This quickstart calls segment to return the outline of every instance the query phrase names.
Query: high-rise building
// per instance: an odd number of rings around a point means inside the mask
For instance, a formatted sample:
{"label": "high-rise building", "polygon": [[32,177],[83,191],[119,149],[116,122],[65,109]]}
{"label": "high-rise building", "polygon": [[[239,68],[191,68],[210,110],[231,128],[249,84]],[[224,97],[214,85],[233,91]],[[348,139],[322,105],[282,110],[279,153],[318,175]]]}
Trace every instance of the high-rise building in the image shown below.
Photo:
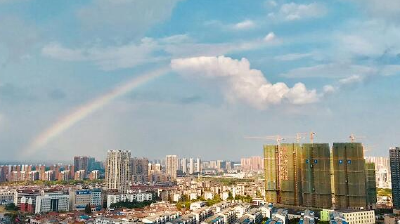
{"label": "high-rise building", "polygon": [[193,174],[194,172],[194,162],[193,158],[190,158],[189,161],[189,174]]}
{"label": "high-rise building", "polygon": [[390,163],[391,177],[392,187],[392,191],[393,209],[400,210],[400,147],[395,147],[397,148],[391,148],[389,151]]}
{"label": "high-rise building", "polygon": [[266,198],[267,202],[274,203],[279,203],[287,205],[301,205],[301,193],[300,188],[301,184],[300,159],[299,152],[300,148],[300,144],[286,144],[274,145],[264,145],[265,182]]}
{"label": "high-rise building", "polygon": [[365,164],[363,147],[361,143],[333,143],[332,154],[332,158],[334,181],[334,186],[335,208],[338,209],[344,209],[351,208],[353,209],[366,208],[367,204],[366,197],[366,185]]}
{"label": "high-rise building", "polygon": [[128,189],[128,183],[130,179],[130,162],[131,152],[126,150],[109,150],[107,154],[106,167],[106,173],[105,175],[106,185],[108,189],[117,190],[121,193],[125,193]]}
{"label": "high-rise building", "polygon": [[75,156],[74,159],[74,165],[75,171],[84,170],[86,175],[89,171],[89,161],[93,162],[94,159],[86,156]]}
{"label": "high-rise building", "polygon": [[391,188],[391,178],[390,165],[390,161],[388,157],[366,157],[365,160],[370,163],[374,163],[375,165],[376,180],[377,188]]}
{"label": "high-rise building", "polygon": [[136,158],[131,158],[131,166],[130,164],[131,172],[131,176],[133,182],[139,182],[143,183],[148,182],[148,168],[149,160],[146,158],[138,158],[134,157]]}
{"label": "high-rise building", "polygon": [[202,169],[201,168],[201,162],[200,158],[197,158],[196,161],[196,172],[199,173],[200,173]]}
{"label": "high-rise building", "polygon": [[245,158],[241,158],[241,166],[242,170],[246,172],[251,171],[259,171],[263,170],[264,166],[263,162],[264,162],[262,157],[260,156],[252,156],[254,157]]}
{"label": "high-rise building", "polygon": [[376,208],[377,196],[376,174],[375,171],[375,163],[365,163],[366,181],[366,190],[367,204],[369,209],[374,209]]}
{"label": "high-rise building", "polygon": [[330,170],[330,149],[328,143],[310,143],[308,144],[303,144],[300,151],[301,158],[300,165],[301,175],[302,203],[303,206],[319,208],[332,208],[332,200]]}
{"label": "high-rise building", "polygon": [[182,172],[186,174],[187,172],[187,159],[186,158],[182,158],[181,163],[182,168]]}
{"label": "high-rise building", "polygon": [[178,157],[175,155],[167,155],[166,158],[166,174],[170,176],[171,178],[171,180],[176,180],[178,167]]}

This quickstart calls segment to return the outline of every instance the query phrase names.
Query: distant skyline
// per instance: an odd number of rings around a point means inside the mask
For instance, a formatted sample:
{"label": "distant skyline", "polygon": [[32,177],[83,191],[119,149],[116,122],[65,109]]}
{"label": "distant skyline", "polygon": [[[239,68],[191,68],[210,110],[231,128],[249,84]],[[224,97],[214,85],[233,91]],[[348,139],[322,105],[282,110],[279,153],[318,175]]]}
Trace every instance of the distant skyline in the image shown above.
{"label": "distant skyline", "polygon": [[108,149],[130,149],[133,157],[161,158],[168,154],[176,154],[182,157],[198,157],[208,160],[218,158],[232,160],[262,154],[262,145],[276,143],[272,141],[248,140],[244,136],[288,135],[287,142],[295,141],[296,133],[316,132],[315,142],[345,142],[353,132],[368,147],[367,156],[388,156],[389,147],[400,146],[400,52],[400,1],[394,0],[273,1],[219,0],[104,0],[78,1],[0,0],[0,161],[68,161],[75,155],[87,155],[104,159]]}

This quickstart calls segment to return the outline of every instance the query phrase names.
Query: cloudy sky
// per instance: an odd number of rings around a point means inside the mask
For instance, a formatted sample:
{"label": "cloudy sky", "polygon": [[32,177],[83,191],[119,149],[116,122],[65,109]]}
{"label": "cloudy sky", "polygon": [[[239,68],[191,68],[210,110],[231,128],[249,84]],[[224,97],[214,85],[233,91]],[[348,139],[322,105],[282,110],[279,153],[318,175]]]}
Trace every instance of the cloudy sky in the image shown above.
{"label": "cloudy sky", "polygon": [[0,161],[55,160],[70,160],[73,155],[91,155],[103,159],[107,149],[130,149],[133,155],[160,158],[167,154],[208,159],[237,159],[243,156],[261,155],[263,143],[274,143],[273,140],[248,140],[243,136],[260,136],[283,135],[287,141],[293,141],[296,133],[316,132],[315,142],[340,142],[349,140],[348,136],[352,133],[369,148],[367,155],[387,155],[388,147],[400,145],[400,2],[396,0],[335,0],[331,1],[241,0],[97,0],[86,1],[22,0],[0,0]]}

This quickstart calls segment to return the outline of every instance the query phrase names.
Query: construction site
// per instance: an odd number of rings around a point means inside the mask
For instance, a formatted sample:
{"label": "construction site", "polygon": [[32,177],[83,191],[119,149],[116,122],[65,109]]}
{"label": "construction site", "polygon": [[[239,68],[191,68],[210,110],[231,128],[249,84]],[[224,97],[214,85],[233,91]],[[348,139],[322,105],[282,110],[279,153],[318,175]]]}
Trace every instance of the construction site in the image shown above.
{"label": "construction site", "polygon": [[[341,143],[333,143],[331,148],[329,143],[313,143],[315,133],[310,132],[310,143],[300,143],[298,133],[296,143],[282,143],[283,137],[279,136],[268,136],[264,138],[270,140],[276,137],[277,144],[272,144],[264,145],[265,192],[267,202],[291,206],[298,206],[316,208],[353,209],[361,209],[374,208],[376,201],[376,193],[374,164],[366,164],[364,157],[364,148],[362,144],[354,141],[354,135],[350,136],[351,142]],[[248,137],[251,138],[262,138],[260,137]]]}

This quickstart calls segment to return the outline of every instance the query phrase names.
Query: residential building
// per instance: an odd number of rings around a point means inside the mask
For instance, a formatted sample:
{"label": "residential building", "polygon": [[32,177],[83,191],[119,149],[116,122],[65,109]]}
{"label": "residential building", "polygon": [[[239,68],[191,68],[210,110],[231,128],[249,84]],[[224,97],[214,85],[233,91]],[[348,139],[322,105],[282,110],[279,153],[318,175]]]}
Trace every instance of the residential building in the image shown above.
{"label": "residential building", "polygon": [[171,177],[171,180],[176,180],[178,167],[178,159],[177,155],[167,155],[166,158],[166,174]]}
{"label": "residential building", "polygon": [[300,150],[301,159],[300,164],[300,168],[302,196],[302,205],[304,206],[318,208],[332,208],[331,178],[330,180],[330,149],[328,143],[311,143],[307,144],[303,144]]}
{"label": "residential building", "polygon": [[260,156],[252,156],[254,157],[245,158],[241,158],[241,166],[242,170],[246,172],[253,171],[262,171],[264,167],[264,162],[262,157]]}
{"label": "residential building", "polygon": [[391,148],[389,151],[390,163],[391,177],[392,187],[392,191],[393,209],[398,210],[400,210],[400,147],[395,147],[397,148]]}
{"label": "residential building", "polygon": [[200,158],[197,158],[196,161],[196,171],[197,173],[201,173],[202,169],[201,166],[201,162]]}
{"label": "residential building", "polygon": [[7,189],[0,189],[0,205],[6,205],[4,204],[14,203],[14,199],[16,196],[17,192],[15,190]]}
{"label": "residential building", "polygon": [[366,181],[366,189],[367,203],[368,209],[374,209],[376,208],[377,198],[377,189],[375,169],[375,163],[365,163]]}
{"label": "residential building", "polygon": [[149,201],[153,200],[153,194],[148,192],[137,192],[139,193],[120,194],[108,194],[107,197],[107,208],[110,208],[111,204],[114,204],[120,202],[127,201],[131,202],[136,201],[138,202]]}
{"label": "residential building", "polygon": [[361,224],[359,223],[366,224],[374,224],[376,223],[374,210],[340,210],[332,212],[331,217],[335,218],[333,220],[337,219],[337,217],[343,217],[345,222],[349,224]]}
{"label": "residential building", "polygon": [[130,163],[132,164],[130,165],[131,171],[131,178],[133,182],[137,182],[144,183],[148,182],[148,168],[149,160],[146,158],[138,158],[134,157],[136,158],[131,158]]}
{"label": "residential building", "polygon": [[89,179],[91,180],[95,180],[99,179],[99,170],[92,170],[89,174]]}
{"label": "residential building", "polygon": [[300,188],[301,184],[300,159],[299,153],[300,149],[300,145],[296,143],[285,143],[278,145],[264,145],[264,160],[266,201],[270,203],[280,203],[286,205],[301,205],[301,193]]}
{"label": "residential building", "polygon": [[84,170],[86,175],[89,171],[89,159],[93,160],[91,159],[94,159],[87,156],[75,156],[74,159],[74,166],[75,170],[74,171]]}
{"label": "residential building", "polygon": [[182,158],[181,163],[182,169],[181,169],[184,174],[188,173],[187,172],[187,159],[186,158]]}
{"label": "residential building", "polygon": [[333,143],[332,154],[332,158],[334,182],[334,191],[335,209],[345,209],[349,208],[354,209],[366,208],[367,204],[366,195],[366,179],[365,170],[364,149],[361,143]]}
{"label": "residential building", "polygon": [[189,161],[189,174],[193,174],[194,172],[194,162],[193,158],[190,158]]}
{"label": "residential building", "polygon": [[366,157],[365,160],[370,163],[374,163],[375,165],[376,181],[378,189],[379,188],[390,188],[392,187],[391,182],[390,162],[390,161],[389,157]]}
{"label": "residential building", "polygon": [[126,150],[109,150],[107,154],[106,165],[106,173],[105,177],[107,189],[112,190],[117,190],[121,193],[126,192],[128,188],[128,184],[131,177],[130,174],[130,162],[131,152]]}

